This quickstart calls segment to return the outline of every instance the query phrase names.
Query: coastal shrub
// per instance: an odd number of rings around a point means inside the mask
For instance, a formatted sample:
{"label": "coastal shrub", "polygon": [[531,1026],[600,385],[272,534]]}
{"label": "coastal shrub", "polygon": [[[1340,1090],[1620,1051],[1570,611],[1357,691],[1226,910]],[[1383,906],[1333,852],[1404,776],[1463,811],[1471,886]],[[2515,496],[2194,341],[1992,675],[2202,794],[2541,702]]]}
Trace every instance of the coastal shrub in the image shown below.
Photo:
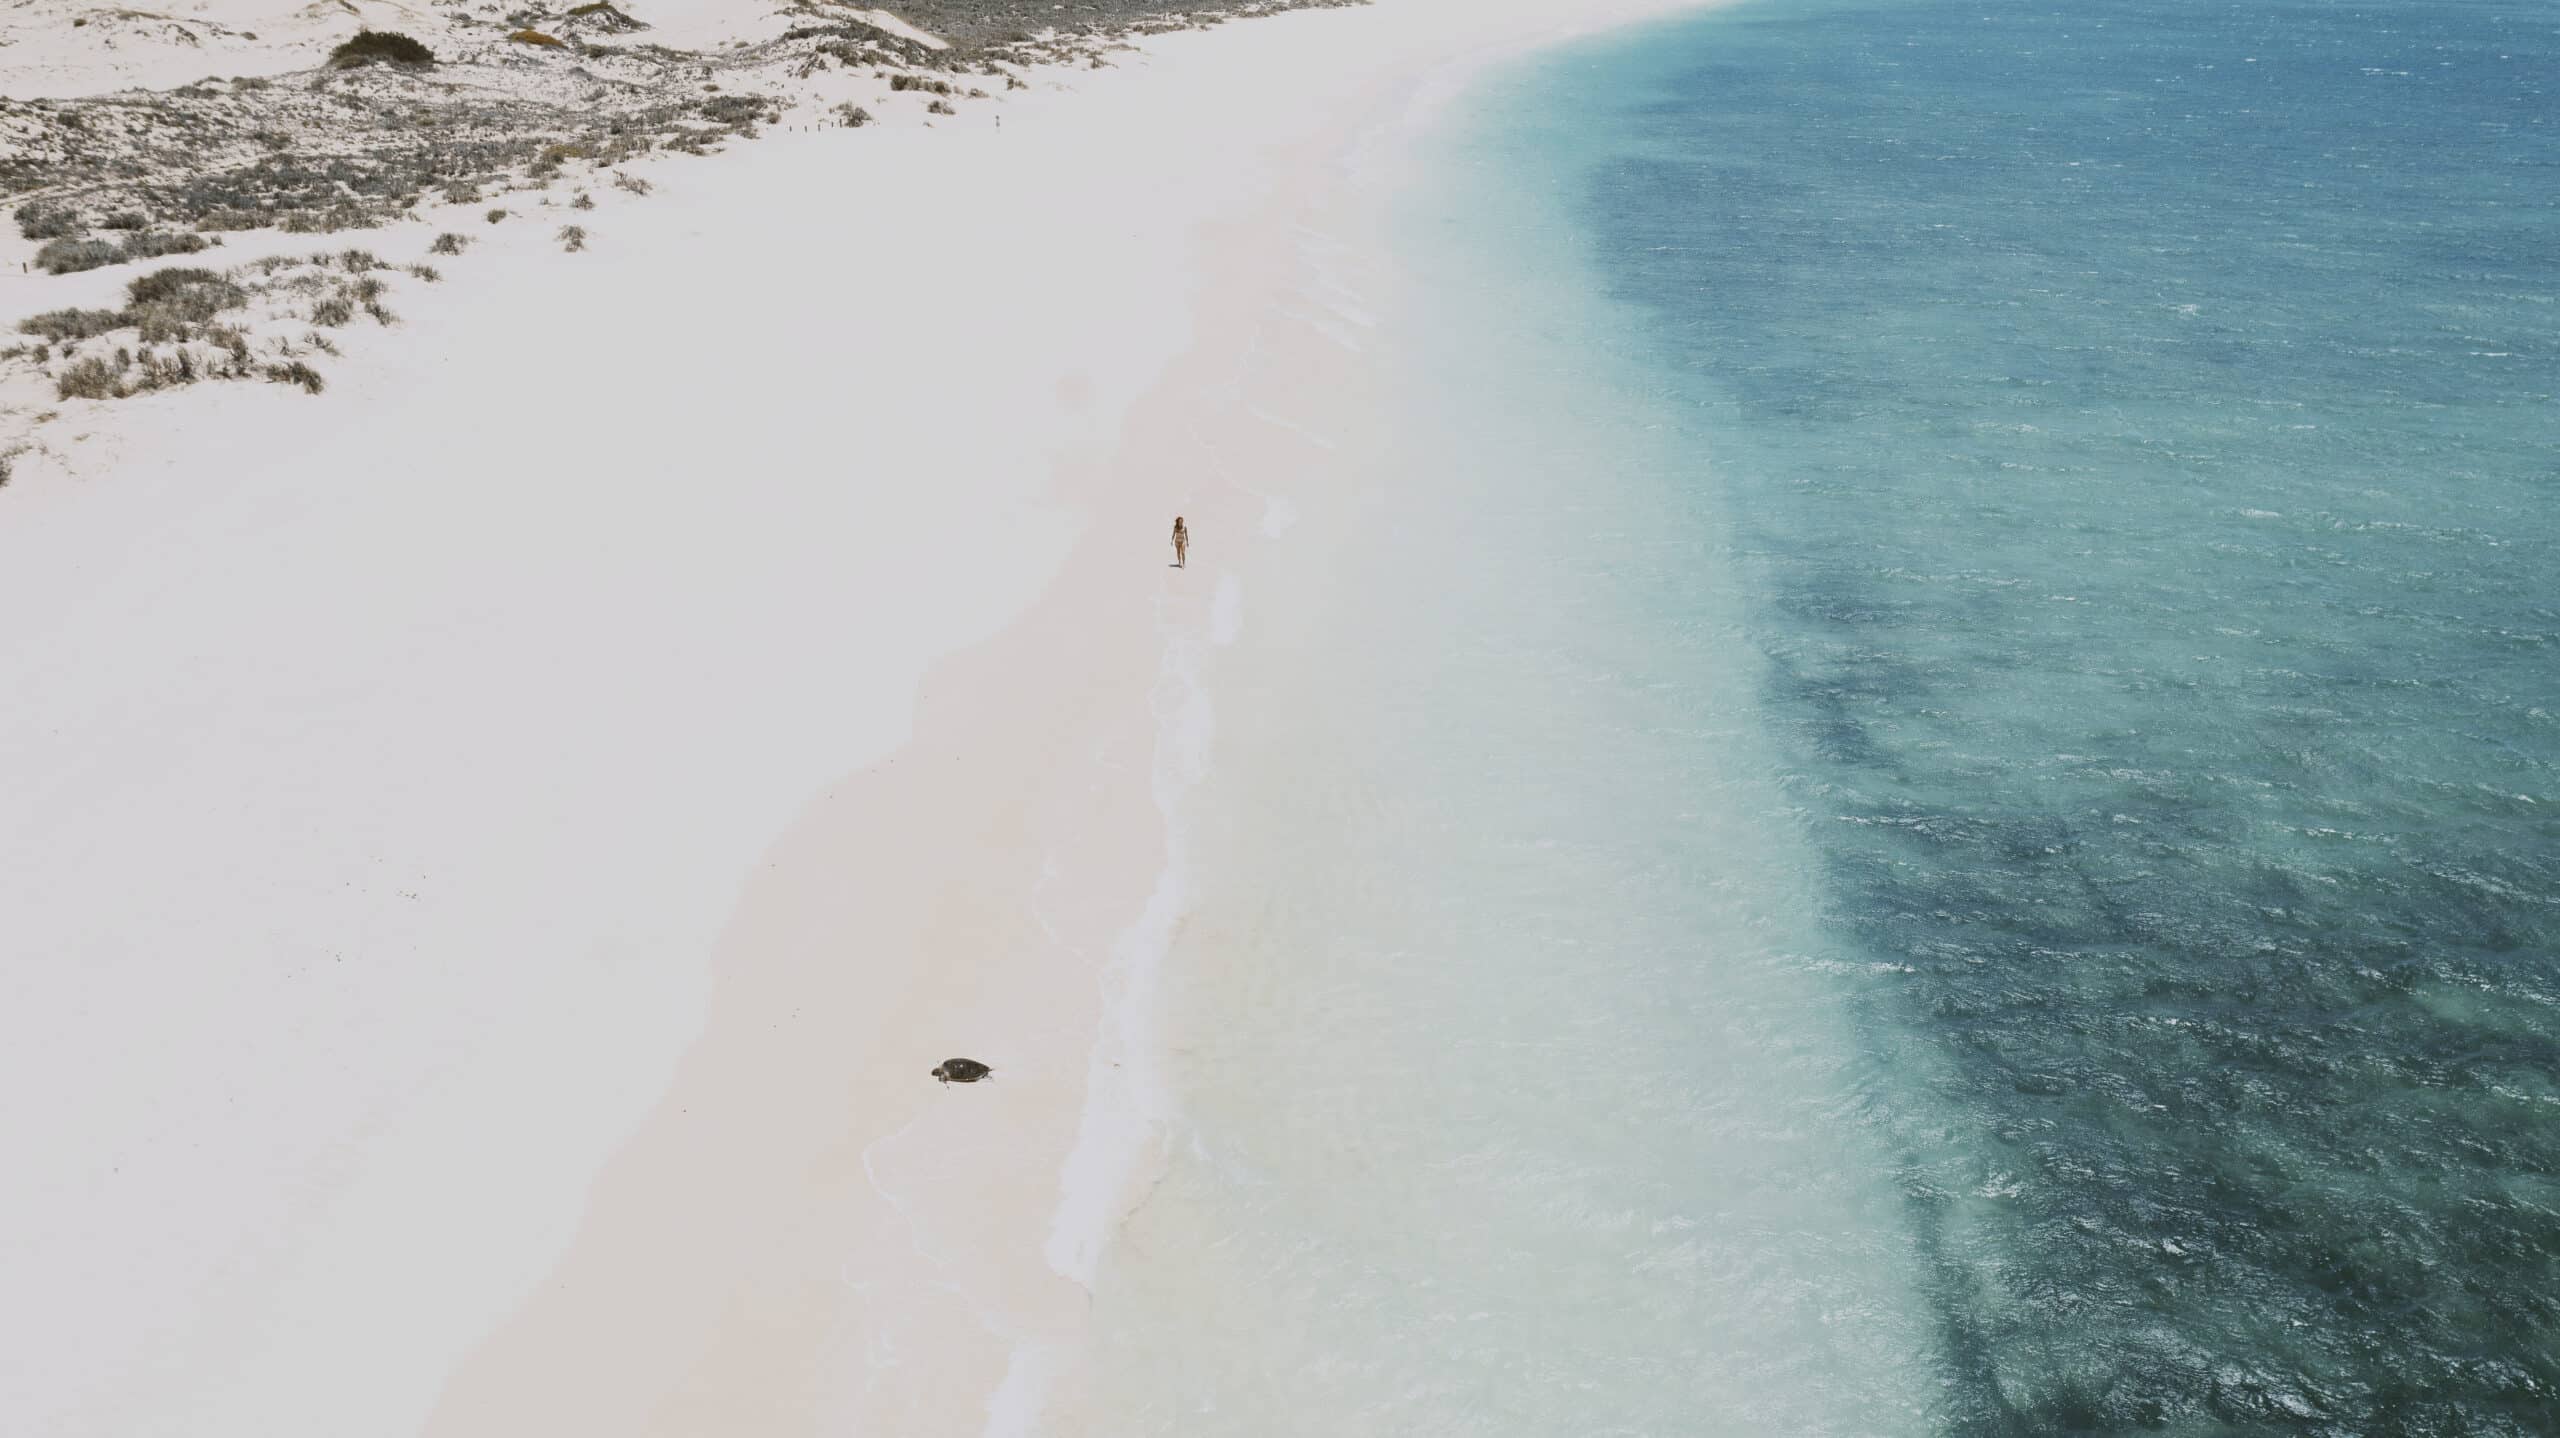
{"label": "coastal shrub", "polygon": [[565,43],[557,37],[529,28],[523,28],[510,33],[506,38],[512,42],[541,47],[561,47]]}
{"label": "coastal shrub", "polygon": [[329,295],[314,302],[310,317],[315,324],[334,327],[345,325],[351,321],[354,310],[352,301],[344,295]]}
{"label": "coastal shrub", "polygon": [[339,267],[351,273],[361,274],[367,271],[391,267],[371,251],[357,248],[351,248],[337,254],[335,261]]}
{"label": "coastal shrub", "polygon": [[272,382],[298,384],[309,394],[319,395],[326,386],[321,374],[303,361],[296,360],[288,363],[270,363],[263,369],[264,377]]}
{"label": "coastal shrub", "polygon": [[954,94],[954,87],[945,81],[927,79],[910,73],[900,73],[892,78],[891,87],[893,92],[919,91],[946,96]]}
{"label": "coastal shrub", "polygon": [[35,254],[34,263],[38,268],[55,275],[85,271],[117,262],[122,256],[117,246],[106,241],[91,239],[57,239],[46,244]]}
{"label": "coastal shrub", "polygon": [[82,230],[77,217],[69,211],[31,201],[17,206],[13,214],[21,236],[28,240],[60,240],[76,238]]}
{"label": "coastal shrub", "polygon": [[649,27],[604,0],[572,7],[567,13],[569,17],[585,22],[588,26],[616,33],[625,33]]}
{"label": "coastal shrub", "polygon": [[450,232],[440,233],[429,248],[431,254],[450,256],[458,256],[463,252],[470,242],[468,238],[462,235]]}
{"label": "coastal shrub", "polygon": [[432,66],[436,59],[429,47],[403,33],[365,29],[333,49],[327,62],[330,68],[346,68],[374,63],[388,63],[412,67]]}
{"label": "coastal shrub", "polygon": [[17,327],[20,333],[38,336],[53,342],[84,339],[124,327],[130,322],[123,312],[106,310],[67,308],[31,316],[20,321]]}
{"label": "coastal shrub", "polygon": [[765,97],[752,95],[721,95],[702,102],[700,109],[705,118],[721,124],[735,126],[751,124],[764,116],[770,104]]}
{"label": "coastal shrub", "polygon": [[589,193],[581,191],[573,199],[569,207],[575,210],[588,211],[595,208],[595,204]]}
{"label": "coastal shrub", "polygon": [[290,234],[327,234],[352,229],[378,228],[389,219],[387,215],[353,202],[342,201],[325,207],[294,209],[285,214],[277,228]]}
{"label": "coastal shrub", "polygon": [[849,127],[857,128],[871,123],[874,117],[864,108],[855,104],[843,103],[834,107],[834,113]]}
{"label": "coastal shrub", "polygon": [[957,114],[956,110],[945,100],[937,99],[928,104],[927,110],[928,114],[948,116]]}
{"label": "coastal shrub", "polygon": [[636,195],[645,196],[653,192],[654,187],[651,182],[643,178],[615,171],[612,178],[616,188]]}
{"label": "coastal shrub", "polygon": [[407,273],[424,282],[431,283],[441,282],[441,273],[434,267],[424,263],[415,263],[406,267]]}
{"label": "coastal shrub", "polygon": [[510,216],[510,211],[503,208],[492,208],[487,212],[485,217],[488,223],[495,224]]}
{"label": "coastal shrub", "polygon": [[139,373],[127,390],[128,395],[178,387],[193,382],[197,376],[192,360],[184,349],[179,349],[167,360],[147,349],[138,356]]}
{"label": "coastal shrub", "polygon": [[144,232],[129,235],[120,248],[121,258],[128,261],[177,254],[197,253],[207,248],[212,244],[202,235],[190,232]]}
{"label": "coastal shrub", "polygon": [[241,287],[222,275],[196,267],[174,267],[137,278],[128,287],[129,319],[138,326],[144,343],[176,342],[192,337],[193,327],[207,323],[221,311],[245,305],[247,296]]}
{"label": "coastal shrub", "polygon": [[118,369],[101,357],[89,356],[74,362],[56,378],[57,397],[64,400],[83,398],[92,399],[113,399],[123,397],[125,392]]}
{"label": "coastal shrub", "polygon": [[573,253],[583,251],[586,246],[587,233],[582,226],[574,225],[563,226],[558,232],[557,238],[561,241],[566,252]]}
{"label": "coastal shrub", "polygon": [[387,288],[382,281],[369,275],[360,279],[351,287],[352,295],[357,301],[368,304],[380,298]]}
{"label": "coastal shrub", "polygon": [[132,304],[141,305],[193,296],[202,302],[219,293],[220,302],[211,304],[202,317],[209,317],[213,310],[240,304],[245,298],[238,288],[217,272],[197,266],[172,266],[137,277],[127,284],[127,297]]}
{"label": "coastal shrub", "polygon": [[120,211],[104,217],[100,222],[100,228],[122,231],[133,231],[143,229],[148,222],[143,214],[133,211]]}
{"label": "coastal shrub", "polygon": [[398,317],[377,299],[369,299],[364,302],[365,311],[382,326],[387,327],[398,323]]}

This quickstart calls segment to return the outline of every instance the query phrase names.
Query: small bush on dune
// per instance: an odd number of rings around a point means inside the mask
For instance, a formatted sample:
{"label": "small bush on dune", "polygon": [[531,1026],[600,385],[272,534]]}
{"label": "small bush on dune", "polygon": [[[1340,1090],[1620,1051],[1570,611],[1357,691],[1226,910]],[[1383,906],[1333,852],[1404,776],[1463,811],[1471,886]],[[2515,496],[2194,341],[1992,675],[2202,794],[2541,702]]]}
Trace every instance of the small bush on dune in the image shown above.
{"label": "small bush on dune", "polygon": [[594,2],[575,6],[567,12],[570,17],[587,20],[609,30],[626,31],[645,29],[646,26],[604,0],[594,0]]}
{"label": "small bush on dune", "polygon": [[646,179],[619,172],[613,174],[613,183],[617,188],[636,195],[645,196],[652,193],[654,186]]}
{"label": "small bush on dune", "polygon": [[138,325],[145,343],[178,342],[192,337],[192,327],[205,324],[221,311],[246,304],[246,292],[227,278],[198,267],[174,267],[135,279],[128,287],[130,320]]}
{"label": "small bush on dune", "polygon": [[73,363],[56,378],[57,397],[64,400],[80,398],[97,399],[112,399],[124,397],[125,392],[118,370],[102,357],[90,356]]}
{"label": "small bush on dune", "polygon": [[100,228],[122,231],[135,231],[143,229],[147,223],[146,217],[138,212],[125,211],[109,215],[100,221]]}
{"label": "small bush on dune", "polygon": [[316,301],[312,307],[311,318],[314,323],[326,326],[343,326],[352,320],[354,310],[352,302],[344,295],[331,295]]}
{"label": "small bush on dune", "polygon": [[945,116],[956,115],[956,111],[946,100],[936,99],[928,105],[927,110],[929,114]]}
{"label": "small bush on dune", "polygon": [[488,211],[485,217],[488,223],[495,224],[509,217],[510,212],[503,208],[493,208]]}
{"label": "small bush on dune", "polygon": [[579,225],[567,225],[559,230],[557,237],[562,243],[566,252],[575,253],[584,250],[588,233]]}
{"label": "small bush on dune", "polygon": [[587,192],[579,192],[572,201],[570,207],[575,210],[586,211],[594,209],[596,204]]}
{"label": "small bush on dune", "polygon": [[390,63],[404,66],[421,67],[434,65],[435,57],[428,47],[414,39],[398,32],[376,31],[367,29],[332,50],[328,63],[331,68],[346,68],[372,63]]}
{"label": "small bush on dune", "polygon": [[30,240],[63,240],[77,237],[81,228],[76,216],[69,212],[30,201],[19,206],[13,212],[21,237]]}
{"label": "small bush on dune", "polygon": [[432,254],[448,256],[459,256],[470,243],[468,238],[459,234],[447,232],[439,235],[429,248]]}
{"label": "small bush on dune", "polygon": [[119,248],[105,241],[90,239],[58,239],[45,244],[33,259],[37,267],[51,274],[58,275],[89,270],[117,262],[122,257]]}
{"label": "small bush on dune", "polygon": [[131,260],[200,252],[209,247],[210,242],[201,235],[189,232],[144,232],[131,235],[121,245],[122,259]]}
{"label": "small bush on dune", "polygon": [[35,315],[21,320],[18,325],[19,332],[40,337],[56,343],[88,338],[120,328],[130,323],[127,316],[117,311],[69,308]]}
{"label": "small bush on dune", "polygon": [[263,369],[264,377],[273,382],[298,384],[309,394],[318,395],[326,386],[321,374],[304,362],[298,361],[270,364]]}
{"label": "small bush on dune", "polygon": [[137,305],[174,299],[206,291],[228,292],[217,309],[242,303],[242,293],[223,276],[211,270],[193,266],[174,266],[135,278],[127,286],[128,300]]}
{"label": "small bush on dune", "polygon": [[407,273],[424,282],[435,283],[441,281],[441,273],[433,266],[423,263],[416,263],[406,267]]}
{"label": "small bush on dune", "polygon": [[531,28],[523,28],[510,33],[506,38],[513,42],[542,47],[560,47],[565,43],[558,38]]}
{"label": "small bush on dune", "polygon": [[834,113],[849,127],[857,128],[871,123],[874,118],[868,110],[858,105],[847,103],[834,106]]}
{"label": "small bush on dune", "polygon": [[391,268],[388,264],[368,250],[351,248],[340,253],[336,258],[336,263],[347,272],[360,274],[372,270]]}

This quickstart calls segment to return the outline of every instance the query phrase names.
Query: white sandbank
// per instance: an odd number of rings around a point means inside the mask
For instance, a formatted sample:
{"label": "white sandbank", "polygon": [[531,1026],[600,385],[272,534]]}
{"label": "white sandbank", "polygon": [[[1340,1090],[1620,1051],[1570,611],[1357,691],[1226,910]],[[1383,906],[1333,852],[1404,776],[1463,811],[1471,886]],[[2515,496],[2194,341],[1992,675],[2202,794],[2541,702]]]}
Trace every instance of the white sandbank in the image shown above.
{"label": "white sandbank", "polygon": [[[540,222],[497,230],[317,397],[237,384],[64,410],[54,464],[0,493],[0,984],[0,1155],[0,1431],[62,1435],[1068,1433],[1084,1297],[1075,1280],[1103,1249],[1147,1143],[1142,979],[1180,924],[1165,816],[1205,716],[1185,666],[1249,612],[1256,511],[1197,471],[1200,434],[1272,427],[1218,388],[1268,323],[1305,323],[1296,257],[1310,215],[1350,216],[1390,185],[1396,136],[1482,62],[1680,3],[1602,0],[1563,18],[1527,0],[1385,0],[1162,38],[1071,92],[1033,91],[991,125],[782,134],[661,172],[653,198],[606,197],[588,254],[561,256]],[[997,1064],[990,1084],[945,1091],[925,1070],[962,1052]],[[1169,516],[1187,508],[1202,539],[1190,571],[1165,569]]]}

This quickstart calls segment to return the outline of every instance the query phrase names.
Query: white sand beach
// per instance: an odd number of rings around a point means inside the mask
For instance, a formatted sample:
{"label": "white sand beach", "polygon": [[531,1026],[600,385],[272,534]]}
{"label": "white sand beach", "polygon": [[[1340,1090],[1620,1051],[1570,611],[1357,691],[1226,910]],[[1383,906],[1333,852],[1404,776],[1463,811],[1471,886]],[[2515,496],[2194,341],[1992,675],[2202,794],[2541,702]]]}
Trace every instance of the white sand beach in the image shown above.
{"label": "white sand beach", "polygon": [[[545,222],[493,229],[314,399],[267,384],[65,405],[46,462],[0,492],[0,984],[0,1155],[0,1431],[84,1435],[1073,1433],[1087,1274],[1141,1176],[1151,1135],[1144,986],[1181,921],[1166,820],[1209,712],[1200,673],[1221,632],[1247,624],[1268,504],[1327,505],[1325,418],[1261,413],[1231,382],[1248,357],[1287,353],[1314,393],[1357,340],[1358,308],[1310,291],[1310,249],[1354,271],[1405,133],[1481,64],[1570,34],[1685,7],[1676,0],[1382,0],[1151,39],[1124,63],[941,126],[789,131],[661,171],[653,198],[604,197],[587,254],[561,256]],[[926,1070],[957,1054],[995,1065],[987,1083],[945,1089]],[[1174,513],[1198,535],[1188,570],[1167,567]],[[435,226],[363,241],[413,259]]]}

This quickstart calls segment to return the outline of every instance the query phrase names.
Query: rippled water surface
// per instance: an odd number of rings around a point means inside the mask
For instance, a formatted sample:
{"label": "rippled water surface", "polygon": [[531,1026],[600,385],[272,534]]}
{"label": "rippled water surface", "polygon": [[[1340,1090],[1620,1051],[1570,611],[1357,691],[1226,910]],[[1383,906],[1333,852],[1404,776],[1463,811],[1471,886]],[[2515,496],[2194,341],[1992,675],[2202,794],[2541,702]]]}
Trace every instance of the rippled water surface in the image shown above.
{"label": "rippled water surface", "polygon": [[1393,303],[1327,276],[1305,299],[1381,313],[1340,362],[1373,368],[1384,442],[1335,444],[1358,506],[1330,513],[1318,488],[1245,595],[1243,638],[1214,667],[1215,761],[1183,828],[1191,902],[1165,970],[1174,1157],[1102,1272],[1097,1392],[1120,1433],[2560,1433],[2560,240],[2560,14],[2543,4],[1763,0],[1534,61],[1465,100],[1399,208]]}
{"label": "rippled water surface", "polygon": [[1553,168],[1617,297],[1640,312],[1653,357],[1681,373],[1747,580],[1771,726],[1825,874],[1825,943],[1892,969],[1855,999],[1896,1116],[1902,1181],[1958,1394],[1950,1431],[2560,1432],[2560,642],[2560,13],[2530,4],[1913,3],[1758,5],[1540,73],[1517,103],[1578,127]]}

